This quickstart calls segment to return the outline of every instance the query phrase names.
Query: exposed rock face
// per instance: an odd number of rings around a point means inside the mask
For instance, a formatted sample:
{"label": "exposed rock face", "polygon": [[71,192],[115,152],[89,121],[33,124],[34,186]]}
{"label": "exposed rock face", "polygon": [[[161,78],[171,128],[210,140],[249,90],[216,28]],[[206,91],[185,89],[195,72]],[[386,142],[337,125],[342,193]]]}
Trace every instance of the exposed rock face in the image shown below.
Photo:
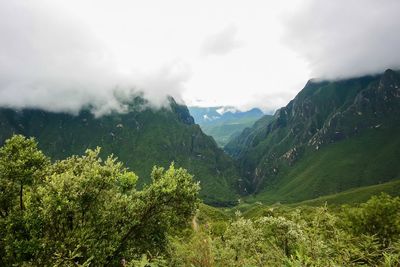
{"label": "exposed rock face", "polygon": [[329,82],[325,81],[321,82],[309,81],[301,92],[286,106],[278,110],[273,121],[268,123],[259,122],[251,129],[245,131],[226,146],[226,151],[238,160],[245,182],[246,192],[256,192],[274,182],[274,178],[279,172],[282,164],[292,166],[302,155],[305,149],[311,149],[318,150],[325,145],[349,138],[371,128],[376,129],[400,124],[400,74],[392,70],[387,70],[381,75]]}
{"label": "exposed rock face", "polygon": [[331,143],[342,139],[351,137],[367,128],[376,128],[384,127],[385,124],[392,124],[400,114],[400,75],[392,70],[388,70],[378,79],[371,83],[357,94],[352,104],[342,111],[338,111],[332,115],[318,132],[310,139],[309,144],[315,146],[319,146],[325,143]]}

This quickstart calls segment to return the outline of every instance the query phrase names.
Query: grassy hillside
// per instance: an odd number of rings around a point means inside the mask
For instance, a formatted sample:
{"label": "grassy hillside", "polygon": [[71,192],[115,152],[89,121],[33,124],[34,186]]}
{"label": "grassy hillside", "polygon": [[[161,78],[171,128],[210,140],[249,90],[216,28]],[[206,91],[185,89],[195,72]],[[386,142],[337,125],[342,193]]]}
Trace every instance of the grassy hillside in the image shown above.
{"label": "grassy hillside", "polygon": [[350,204],[361,203],[365,202],[373,196],[378,195],[383,192],[388,194],[392,196],[400,196],[400,180],[395,180],[393,181],[376,185],[362,187],[349,190],[336,194],[324,196],[314,199],[304,201],[293,204],[296,206],[310,205],[311,206],[320,206],[326,203],[329,205],[335,205]]}
{"label": "grassy hillside", "polygon": [[278,209],[283,213],[286,211],[292,211],[297,208],[305,208],[308,206],[314,206],[318,207],[326,205],[332,206],[332,208],[338,207],[341,205],[354,205],[368,201],[373,196],[379,196],[382,192],[394,197],[400,196],[400,179],[376,185],[366,186],[348,190],[335,194],[327,195],[316,198],[303,201],[286,204],[278,202],[274,203],[265,203],[254,197],[248,197],[240,204],[231,208],[218,208],[209,206],[204,204],[200,205],[198,214],[202,221],[215,222],[227,222],[234,219],[236,211],[240,211],[241,215],[246,218],[257,218],[263,216],[269,216]]}
{"label": "grassy hillside", "polygon": [[213,123],[201,125],[202,130],[208,135],[212,136],[220,147],[224,147],[230,140],[241,133],[244,129],[252,126],[260,117],[245,117],[243,118],[233,119],[225,121],[217,121]]}
{"label": "grassy hillside", "polygon": [[320,196],[333,194],[353,188],[384,183],[396,179],[400,179],[400,128],[389,128],[371,129],[358,136],[325,146],[318,151],[307,151],[303,157],[293,166],[284,165],[280,166],[281,172],[270,186],[263,192],[256,196],[256,199],[262,200],[269,203],[280,202],[296,202],[308,199],[312,199]]}

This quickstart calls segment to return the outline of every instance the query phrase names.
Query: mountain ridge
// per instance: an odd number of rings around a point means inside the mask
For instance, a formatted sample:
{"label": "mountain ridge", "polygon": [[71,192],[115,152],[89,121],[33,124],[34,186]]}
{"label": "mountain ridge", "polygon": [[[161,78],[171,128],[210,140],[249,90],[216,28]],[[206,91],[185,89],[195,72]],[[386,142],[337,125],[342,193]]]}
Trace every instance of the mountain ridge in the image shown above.
{"label": "mountain ridge", "polygon": [[21,134],[35,137],[39,144],[39,148],[54,159],[61,159],[75,154],[80,156],[88,148],[102,147],[101,156],[113,154],[140,177],[139,182],[142,185],[150,181],[149,174],[154,165],[168,167],[171,162],[175,162],[176,166],[186,168],[201,182],[202,190],[201,195],[206,203],[217,205],[232,205],[236,200],[236,182],[239,176],[232,160],[216,145],[214,140],[203,133],[198,125],[196,125],[186,106],[178,104],[171,97],[169,100],[170,106],[159,109],[148,108],[142,98],[136,98],[131,103],[126,113],[113,113],[97,118],[88,110],[81,110],[79,114],[75,115],[64,113],[57,113],[34,109],[15,110],[7,108],[0,108],[0,143],[2,143],[13,134]]}
{"label": "mountain ridge", "polygon": [[277,186],[284,186],[283,184],[277,185],[292,167],[307,154],[317,151],[322,147],[358,136],[369,129],[387,129],[399,132],[398,128],[400,115],[400,74],[395,71],[388,69],[383,74],[336,81],[323,81],[319,82],[309,81],[293,100],[274,114],[274,118],[271,122],[263,123],[259,121],[250,129],[245,130],[237,137],[225,146],[225,150],[232,156],[237,159],[242,176],[245,182],[245,194],[259,193],[266,190],[272,192],[270,187]]}

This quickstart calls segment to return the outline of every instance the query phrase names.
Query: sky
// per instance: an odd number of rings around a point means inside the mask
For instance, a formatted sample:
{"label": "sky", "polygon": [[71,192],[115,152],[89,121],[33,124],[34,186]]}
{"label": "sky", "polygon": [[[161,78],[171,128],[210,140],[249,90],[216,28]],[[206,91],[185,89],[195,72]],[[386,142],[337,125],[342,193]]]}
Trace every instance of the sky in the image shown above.
{"label": "sky", "polygon": [[124,108],[118,98],[141,92],[155,108],[164,105],[166,96],[170,95],[188,105],[207,106],[229,105],[245,110],[256,106],[270,113],[288,103],[303,87],[310,78],[328,79],[333,80],[383,72],[386,68],[399,68],[400,64],[400,20],[398,16],[400,0],[338,0],[334,1],[308,0],[273,1],[255,0],[248,1],[238,0],[149,0],[145,1],[125,0],[0,0],[0,106],[19,108],[30,107],[75,113],[83,107],[90,105],[97,116],[114,110],[123,112]]}

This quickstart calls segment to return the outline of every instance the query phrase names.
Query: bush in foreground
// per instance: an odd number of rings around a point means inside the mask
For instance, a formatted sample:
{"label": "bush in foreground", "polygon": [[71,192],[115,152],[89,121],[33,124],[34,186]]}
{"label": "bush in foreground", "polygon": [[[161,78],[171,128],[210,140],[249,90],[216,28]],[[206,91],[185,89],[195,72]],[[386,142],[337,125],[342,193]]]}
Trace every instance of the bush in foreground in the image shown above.
{"label": "bush in foreground", "polygon": [[14,135],[0,150],[0,266],[16,265],[61,266],[118,265],[122,258],[128,262],[137,259],[156,257],[165,254],[168,243],[168,232],[187,225],[197,208],[199,185],[192,181],[192,177],[185,169],[176,169],[173,164],[167,170],[155,167],[151,175],[152,183],[141,190],[136,189],[137,176],[128,170],[112,156],[103,161],[99,157],[100,149],[88,150],[84,156],[74,156],[51,164],[49,159],[38,149],[35,140]]}

